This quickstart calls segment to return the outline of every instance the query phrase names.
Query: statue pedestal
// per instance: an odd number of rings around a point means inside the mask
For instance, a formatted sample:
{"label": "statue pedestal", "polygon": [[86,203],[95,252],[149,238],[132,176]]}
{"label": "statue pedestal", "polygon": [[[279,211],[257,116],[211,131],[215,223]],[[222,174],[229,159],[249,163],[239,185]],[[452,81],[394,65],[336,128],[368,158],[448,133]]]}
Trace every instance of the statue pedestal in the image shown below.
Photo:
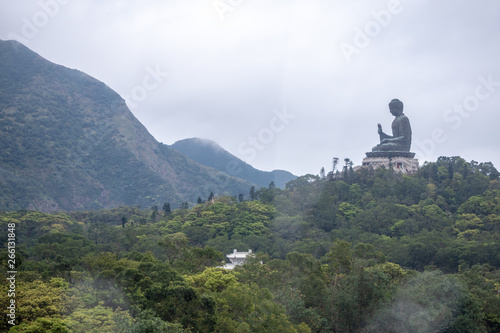
{"label": "statue pedestal", "polygon": [[402,151],[377,151],[375,152],[367,152],[366,155],[369,158],[376,157],[393,158],[397,157],[412,158],[416,155],[412,152]]}
{"label": "statue pedestal", "polygon": [[396,171],[406,174],[410,174],[414,173],[418,171],[418,159],[413,158],[415,155],[415,153],[407,152],[370,152],[365,154],[368,156],[362,160],[362,167],[372,167],[375,169],[382,166],[388,168],[392,167]]}

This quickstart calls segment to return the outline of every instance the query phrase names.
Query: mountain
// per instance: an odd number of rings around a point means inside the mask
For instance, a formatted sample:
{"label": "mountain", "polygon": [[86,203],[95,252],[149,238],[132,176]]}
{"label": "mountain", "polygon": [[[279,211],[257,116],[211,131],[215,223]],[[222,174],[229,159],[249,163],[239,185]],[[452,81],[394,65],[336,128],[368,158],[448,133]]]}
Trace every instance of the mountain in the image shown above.
{"label": "mountain", "polygon": [[225,150],[216,143],[210,140],[197,138],[191,138],[178,141],[170,146],[196,162],[215,169],[232,176],[238,177],[266,188],[272,180],[278,188],[284,188],[287,182],[298,177],[287,171],[281,170],[276,170],[269,172],[258,170]]}
{"label": "mountain", "polygon": [[0,210],[34,209],[47,212],[59,210],[86,210],[115,207],[121,205],[137,205],[148,207],[168,202],[175,205],[184,202],[195,202],[198,196],[205,198],[211,193],[236,195],[248,192],[252,184],[197,163],[156,140],[134,116],[119,95],[103,83],[79,71],[51,63],[18,42],[0,40],[0,187]]}

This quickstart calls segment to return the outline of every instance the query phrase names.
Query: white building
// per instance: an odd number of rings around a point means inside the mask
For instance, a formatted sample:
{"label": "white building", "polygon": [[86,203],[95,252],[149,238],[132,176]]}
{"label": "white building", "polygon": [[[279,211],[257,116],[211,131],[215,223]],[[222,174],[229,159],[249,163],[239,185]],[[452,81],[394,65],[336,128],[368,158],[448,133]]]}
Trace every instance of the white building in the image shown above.
{"label": "white building", "polygon": [[250,255],[253,255],[251,250],[250,248],[248,252],[237,252],[237,249],[234,249],[233,253],[225,255],[232,262],[223,266],[223,268],[228,269],[232,269],[236,266],[243,265],[246,261],[246,257]]}
{"label": "white building", "polygon": [[365,157],[362,163],[362,167],[373,167],[374,170],[381,166],[388,168],[392,166],[395,171],[400,172],[406,174],[412,174],[418,172],[419,166],[418,160],[414,158],[400,157],[394,157],[390,158],[384,157]]}

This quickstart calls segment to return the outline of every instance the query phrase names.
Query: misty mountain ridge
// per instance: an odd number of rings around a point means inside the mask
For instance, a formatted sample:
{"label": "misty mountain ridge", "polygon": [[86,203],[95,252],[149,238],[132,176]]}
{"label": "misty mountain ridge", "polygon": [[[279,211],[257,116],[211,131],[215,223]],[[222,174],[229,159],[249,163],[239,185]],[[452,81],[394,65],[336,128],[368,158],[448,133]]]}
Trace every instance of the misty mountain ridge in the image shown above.
{"label": "misty mountain ridge", "polygon": [[128,109],[122,97],[103,83],[82,72],[52,63],[15,41],[0,41],[0,177],[0,210],[32,209],[49,212],[59,210],[89,210],[114,207],[121,205],[140,205],[144,207],[170,202],[174,205],[184,202],[195,202],[198,197],[208,197],[209,193],[233,195],[246,194],[254,184],[200,164],[156,140]]}
{"label": "misty mountain ridge", "polygon": [[199,163],[212,168],[229,175],[241,178],[262,187],[267,187],[273,181],[278,188],[284,188],[286,183],[298,177],[287,171],[281,170],[274,170],[269,172],[256,169],[247,163],[233,155],[227,151],[215,142],[211,140],[198,138],[190,138],[177,141],[170,146],[193,160]]}

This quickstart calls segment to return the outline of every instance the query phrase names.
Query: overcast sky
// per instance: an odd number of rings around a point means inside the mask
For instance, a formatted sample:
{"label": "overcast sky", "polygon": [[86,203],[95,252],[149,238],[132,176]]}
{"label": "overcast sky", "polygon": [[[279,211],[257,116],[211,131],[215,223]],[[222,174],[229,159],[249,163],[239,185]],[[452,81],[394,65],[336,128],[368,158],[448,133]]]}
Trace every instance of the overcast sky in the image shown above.
{"label": "overcast sky", "polygon": [[357,166],[378,141],[377,122],[389,133],[392,120],[387,105],[392,98],[402,99],[413,130],[413,150],[421,163],[435,160],[440,156],[461,156],[468,161],[491,162],[500,170],[499,128],[500,122],[500,1],[430,0],[173,0],[60,0],[14,1],[0,0],[0,39],[16,39],[52,62],[80,70],[102,81],[125,98],[132,111],[158,141],[169,144],[185,138],[196,137],[214,140],[225,149],[261,170],[286,169],[297,175],[318,174],[321,166],[330,171],[332,157],[350,158]]}

